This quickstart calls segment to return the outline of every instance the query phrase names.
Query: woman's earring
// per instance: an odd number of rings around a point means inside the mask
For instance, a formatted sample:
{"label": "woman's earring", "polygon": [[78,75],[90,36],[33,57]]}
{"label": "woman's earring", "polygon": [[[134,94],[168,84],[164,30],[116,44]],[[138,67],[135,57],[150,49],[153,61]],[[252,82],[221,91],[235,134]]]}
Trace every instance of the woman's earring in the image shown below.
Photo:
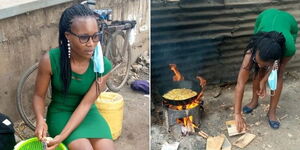
{"label": "woman's earring", "polygon": [[70,60],[71,51],[70,42],[69,39],[67,44],[68,48],[68,57]]}

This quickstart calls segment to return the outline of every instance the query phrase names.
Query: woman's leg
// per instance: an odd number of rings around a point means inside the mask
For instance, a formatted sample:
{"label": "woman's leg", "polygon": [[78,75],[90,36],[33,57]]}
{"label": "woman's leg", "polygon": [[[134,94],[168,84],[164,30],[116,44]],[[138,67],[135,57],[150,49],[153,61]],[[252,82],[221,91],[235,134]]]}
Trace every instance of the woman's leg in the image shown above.
{"label": "woman's leg", "polygon": [[99,139],[93,138],[95,139],[89,139],[94,149],[95,150],[115,150],[113,141],[109,139]]}
{"label": "woman's leg", "polygon": [[92,144],[91,144],[90,140],[89,140],[85,138],[80,138],[82,139],[78,139],[73,141],[69,144],[68,145],[68,149],[71,150],[93,150]]}
{"label": "woman's leg", "polygon": [[276,95],[272,96],[271,95],[270,106],[268,113],[269,119],[273,121],[277,120],[276,115],[276,110],[280,97],[283,86],[283,74],[285,70],[286,65],[291,58],[292,57],[285,57],[281,60],[280,65],[278,71],[279,71],[278,74],[277,89],[275,90],[275,94]]}

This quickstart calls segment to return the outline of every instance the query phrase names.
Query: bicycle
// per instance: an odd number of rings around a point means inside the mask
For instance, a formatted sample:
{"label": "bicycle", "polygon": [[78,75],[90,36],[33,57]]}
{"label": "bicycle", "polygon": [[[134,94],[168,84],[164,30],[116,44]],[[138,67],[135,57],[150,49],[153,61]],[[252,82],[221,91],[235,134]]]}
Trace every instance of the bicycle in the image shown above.
{"label": "bicycle", "polygon": [[[110,76],[107,81],[107,85],[108,89],[114,92],[118,92],[122,88],[126,82],[128,78],[129,71],[131,59],[131,50],[128,39],[132,28],[134,28],[136,24],[136,21],[112,21],[111,17],[112,11],[111,9],[93,9],[98,18],[97,20],[99,24],[100,38],[100,42],[103,50],[103,54],[113,63],[113,67],[110,73]],[[17,90],[17,94],[16,98],[18,111],[21,117],[25,123],[30,129],[35,130],[34,114],[32,110],[31,101],[33,97],[33,92],[34,82],[38,67],[38,63],[36,63],[26,70],[22,75],[18,84]],[[50,103],[51,97],[51,87],[49,87],[46,98],[46,107]],[[83,5],[87,4],[91,9],[97,4],[92,0],[82,2]],[[28,94],[22,94],[25,90]],[[26,90],[30,88],[32,90]]]}

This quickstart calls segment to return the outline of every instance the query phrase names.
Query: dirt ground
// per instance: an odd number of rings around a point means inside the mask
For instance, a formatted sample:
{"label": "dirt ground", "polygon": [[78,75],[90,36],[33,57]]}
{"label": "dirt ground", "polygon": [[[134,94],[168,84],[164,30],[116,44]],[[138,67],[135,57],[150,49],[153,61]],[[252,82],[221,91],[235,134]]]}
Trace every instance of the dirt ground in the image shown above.
{"label": "dirt ground", "polygon": [[126,86],[119,92],[124,98],[125,103],[124,116],[123,124],[122,133],[121,137],[117,140],[116,139],[115,144],[118,150],[145,150],[149,149],[149,119],[150,115],[149,110],[149,98],[145,96],[144,95],[143,93],[139,93],[132,90],[131,90],[129,86]]}
{"label": "dirt ground", "polygon": [[[298,100],[300,96],[300,91],[299,87],[300,83],[300,72],[287,72],[284,77],[284,87],[277,111],[277,117],[280,118],[281,125],[279,129],[275,130],[269,127],[267,120],[266,114],[268,110],[269,97],[259,100],[259,106],[250,114],[244,115],[249,128],[248,132],[256,135],[255,139],[246,147],[242,149],[247,150],[282,150],[286,149],[291,150],[299,150],[300,144],[300,132],[299,128],[300,124],[300,101]],[[209,86],[203,97],[205,110],[203,119],[201,117],[200,129],[202,130],[211,136],[216,136],[221,134],[225,134],[231,143],[238,139],[240,136],[229,137],[227,131],[224,121],[233,120],[233,97],[235,85],[229,85],[222,88],[219,86]],[[164,140],[170,143],[175,142],[180,142],[179,150],[200,150],[205,149],[206,140],[197,135],[190,135],[189,137],[185,137],[176,135],[172,135],[164,130],[162,124],[153,124],[151,129],[152,139],[152,150],[160,150],[162,142],[160,142],[156,139]],[[252,85],[248,82],[244,96],[243,105],[247,104],[251,98],[252,92]],[[240,150],[236,146],[232,146],[232,150]],[[152,118],[152,121],[158,119]],[[161,137],[169,137],[167,138],[159,138]],[[187,139],[189,139],[187,144]]]}

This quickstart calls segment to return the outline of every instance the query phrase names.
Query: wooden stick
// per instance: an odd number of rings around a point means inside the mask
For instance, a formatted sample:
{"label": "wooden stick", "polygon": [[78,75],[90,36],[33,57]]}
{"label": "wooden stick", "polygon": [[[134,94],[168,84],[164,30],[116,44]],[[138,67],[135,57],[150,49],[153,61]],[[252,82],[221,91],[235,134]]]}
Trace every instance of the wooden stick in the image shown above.
{"label": "wooden stick", "polygon": [[198,136],[199,135],[206,139],[209,137],[208,134],[207,135],[204,131],[200,130],[202,131],[198,132]]}
{"label": "wooden stick", "polygon": [[278,120],[282,120],[287,117],[288,117],[288,114],[286,114],[283,116]]}

